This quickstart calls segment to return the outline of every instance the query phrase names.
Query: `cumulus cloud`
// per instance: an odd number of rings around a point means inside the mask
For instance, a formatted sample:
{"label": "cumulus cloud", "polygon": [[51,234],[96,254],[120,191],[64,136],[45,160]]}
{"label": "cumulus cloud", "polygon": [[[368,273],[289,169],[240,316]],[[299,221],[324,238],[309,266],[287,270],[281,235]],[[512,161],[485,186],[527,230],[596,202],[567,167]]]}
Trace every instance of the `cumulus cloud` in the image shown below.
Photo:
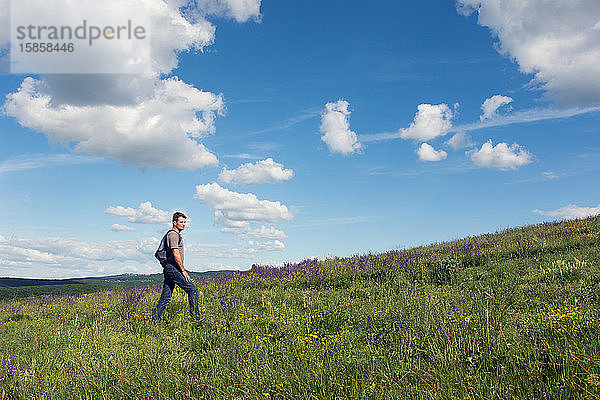
{"label": "cumulus cloud", "polygon": [[363,146],[357,139],[357,134],[349,129],[349,115],[352,113],[348,110],[349,104],[346,100],[339,100],[336,102],[330,102],[325,105],[325,111],[321,116],[320,132],[323,133],[321,140],[326,143],[331,153],[340,153],[347,155],[360,151]]}
{"label": "cumulus cloud", "polygon": [[[75,238],[53,237],[32,238],[10,237],[0,235],[0,276],[47,278],[65,278],[114,275],[124,273],[156,273],[161,269],[154,256],[154,252],[158,246],[160,239],[155,237],[148,237],[135,240],[95,241],[86,241]],[[253,247],[229,247],[225,245],[217,245],[187,244],[186,255],[219,259],[255,259],[260,251],[280,251],[282,246],[275,241],[271,243],[252,242]],[[206,269],[220,269],[214,264],[202,262]]]}
{"label": "cumulus cloud", "polygon": [[272,223],[276,223],[285,220],[290,220],[294,217],[287,207],[279,202],[264,200],[259,200],[256,195],[249,193],[239,193],[223,188],[218,183],[210,183],[212,184],[196,185],[196,193],[194,197],[202,203],[210,206],[227,220],[232,221],[259,221]]}
{"label": "cumulus cloud", "polygon": [[[168,73],[178,66],[178,52],[201,50],[214,42],[215,26],[202,17],[191,17],[198,13],[192,2],[175,0],[140,0],[132,1],[108,0],[99,5],[94,2],[73,2],[69,0],[53,0],[51,4],[43,0],[33,0],[14,9],[15,15],[26,14],[30,21],[42,22],[46,25],[64,26],[62,25],[76,26],[81,25],[82,19],[86,19],[90,25],[117,25],[125,21],[131,20],[144,26],[149,39],[149,53],[152,57],[147,61],[147,78],[160,74]],[[128,72],[127,66],[137,61],[130,56],[136,49],[129,40],[112,40],[110,41],[97,41],[85,56],[69,57],[69,64],[83,64],[86,68],[76,72],[92,72],[88,69],[96,65],[114,65],[117,69],[109,71],[100,70],[96,72],[111,72],[113,76],[105,76],[103,81],[126,84],[122,76],[118,76],[119,71]],[[99,76],[87,74],[83,80],[93,80]],[[51,71],[68,74],[69,70]],[[85,94],[87,87],[81,88]]]}
{"label": "cumulus cloud", "polygon": [[[283,221],[290,220],[294,217],[288,207],[278,202],[258,199],[253,193],[239,193],[228,190],[215,183],[196,186],[196,193],[194,197],[202,203],[211,207],[214,211],[214,219],[215,223],[222,226],[221,231],[242,236],[250,236],[260,239],[282,239],[286,237],[285,233],[271,225]],[[257,223],[264,223],[259,227],[252,226]]]}
{"label": "cumulus cloud", "polygon": [[512,102],[514,100],[510,97],[501,95],[495,95],[485,100],[481,107],[483,113],[480,117],[481,121],[495,117],[499,108]]}
{"label": "cumulus cloud", "polygon": [[[50,140],[74,146],[73,150],[116,160],[124,164],[142,168],[148,167],[171,168],[190,170],[218,164],[217,158],[201,142],[202,138],[215,132],[214,122],[217,115],[223,115],[225,108],[221,95],[202,91],[174,77],[161,79],[161,74],[167,74],[177,67],[179,53],[185,51],[198,51],[214,42],[215,28],[205,17],[219,8],[240,22],[259,17],[260,0],[239,0],[192,2],[176,0],[140,0],[149,14],[152,28],[151,52],[152,58],[150,72],[138,75],[108,74],[44,75],[39,79],[25,78],[17,92],[8,95],[3,110],[6,115],[14,117],[21,125],[46,134]],[[94,63],[94,59],[86,59],[86,63]],[[100,51],[96,57],[105,57]]]}
{"label": "cumulus cloud", "polygon": [[460,131],[453,135],[447,142],[446,140],[445,145],[452,147],[453,150],[455,150],[472,147],[473,145],[470,135],[464,131]]}
{"label": "cumulus cloud", "polygon": [[215,217],[214,219],[216,224],[222,225],[221,232],[233,234],[239,236],[249,236],[262,239],[282,239],[287,238],[287,235],[282,231],[272,226],[261,225],[260,228],[252,228],[250,222],[246,221],[235,221],[226,219],[221,212],[215,212]]}
{"label": "cumulus cloud", "polygon": [[546,216],[559,217],[565,219],[569,219],[586,218],[591,216],[600,215],[600,204],[596,207],[580,207],[573,204],[569,204],[556,210],[550,211],[544,211],[537,209],[533,210],[533,212]]}
{"label": "cumulus cloud", "polygon": [[[175,78],[157,81],[152,96],[136,104],[117,106],[108,104],[93,106],[64,105],[59,107],[54,106],[50,95],[43,95],[39,90],[40,81],[27,77],[17,92],[8,95],[4,108],[7,115],[15,117],[21,125],[45,133],[51,140],[67,144],[75,142],[74,150],[117,160],[125,164],[141,167],[173,167],[183,169],[194,169],[218,164],[217,158],[195,139],[214,132],[214,115],[223,111],[224,106],[221,96],[199,90]],[[198,111],[202,111],[202,117],[197,116]]]}
{"label": "cumulus cloud", "polygon": [[[205,47],[214,43],[216,27],[206,19],[207,14],[234,15],[237,22],[245,22],[252,19],[258,20],[260,15],[260,0],[206,0],[202,1],[180,0],[137,0],[133,1],[105,0],[100,6],[93,2],[74,2],[70,0],[53,0],[51,4],[43,0],[31,0],[25,5],[21,5],[13,10],[16,16],[21,12],[28,13],[31,21],[43,21],[47,25],[62,25],[79,26],[84,17],[90,25],[116,25],[129,20],[146,27],[146,34],[150,39],[151,61],[150,72],[161,74],[168,73],[178,66],[178,53],[185,51],[202,51]],[[94,52],[89,54],[91,59],[80,60],[71,57],[69,62],[84,62],[88,64],[100,64],[107,59],[118,65],[124,65],[131,62],[132,42],[125,40],[112,40],[109,45],[100,41],[94,42]],[[10,16],[10,6],[0,8],[4,11],[9,10],[8,17]],[[0,21],[5,20],[5,13],[0,13]],[[8,4],[9,0],[2,0],[1,4]],[[53,10],[61,10],[60,14]]]}
{"label": "cumulus cloud", "polygon": [[115,232],[130,231],[136,231],[136,228],[125,225],[118,224],[114,224],[112,225],[111,226],[111,230]]}
{"label": "cumulus cloud", "polygon": [[252,229],[249,221],[243,220],[233,220],[226,218],[223,212],[216,210],[214,212],[214,222],[219,225],[224,226],[221,230],[222,232],[243,235],[250,231]]}
{"label": "cumulus cloud", "polygon": [[499,143],[494,147],[490,138],[479,150],[471,150],[466,153],[477,166],[505,170],[515,170],[519,167],[528,164],[532,162],[533,158],[531,154],[516,143],[510,146],[506,143]]}
{"label": "cumulus cloud", "polygon": [[250,19],[258,21],[260,20],[260,10],[261,0],[196,0],[199,8],[209,14],[234,18],[238,22],[244,22]]}
{"label": "cumulus cloud", "polygon": [[531,0],[458,0],[457,5],[459,13],[467,15],[477,11],[479,24],[488,27],[498,39],[497,48],[501,54],[508,56],[517,62],[522,73],[535,74],[532,84],[540,87],[551,97],[565,104],[596,104],[600,103],[600,60],[600,30],[597,25],[600,18],[600,3],[596,0],[561,1]]}
{"label": "cumulus cloud", "polygon": [[116,274],[126,272],[150,272],[158,268],[153,259],[153,254],[158,244],[159,238],[144,238],[136,240],[125,240],[102,242],[89,242],[73,238],[52,237],[40,238],[30,238],[8,237],[0,235],[0,271],[11,276],[36,277],[51,277],[56,278],[82,276],[97,276],[101,274]]}
{"label": "cumulus cloud", "polygon": [[259,249],[267,251],[284,251],[285,247],[284,243],[278,240],[273,240],[275,241],[270,241],[258,244],[259,248]]}
{"label": "cumulus cloud", "polygon": [[435,162],[440,161],[447,158],[447,153],[442,150],[436,151],[432,146],[427,143],[422,143],[420,147],[418,148],[417,152],[420,161],[424,161]]}
{"label": "cumulus cloud", "polygon": [[223,169],[218,178],[221,183],[237,183],[245,185],[268,183],[275,183],[279,181],[288,180],[294,176],[293,170],[289,169],[284,169],[283,164],[274,162],[272,158],[268,158],[265,160],[259,161],[255,163],[246,163],[233,170]]}
{"label": "cumulus cloud", "polygon": [[445,104],[432,105],[430,104],[420,104],[417,108],[417,112],[413,121],[408,128],[401,129],[400,133],[400,137],[404,139],[412,139],[419,142],[424,142],[444,135],[449,132],[452,126],[453,111]]}
{"label": "cumulus cloud", "polygon": [[138,209],[120,206],[112,207],[108,207],[104,213],[122,217],[126,217],[127,221],[131,223],[152,224],[162,224],[171,222],[170,216],[169,212],[154,208],[149,200],[140,204]]}
{"label": "cumulus cloud", "polygon": [[268,227],[264,225],[260,226],[262,227],[256,229],[252,229],[248,231],[248,235],[258,238],[267,239],[284,239],[288,236],[282,231],[277,229],[272,226]]}

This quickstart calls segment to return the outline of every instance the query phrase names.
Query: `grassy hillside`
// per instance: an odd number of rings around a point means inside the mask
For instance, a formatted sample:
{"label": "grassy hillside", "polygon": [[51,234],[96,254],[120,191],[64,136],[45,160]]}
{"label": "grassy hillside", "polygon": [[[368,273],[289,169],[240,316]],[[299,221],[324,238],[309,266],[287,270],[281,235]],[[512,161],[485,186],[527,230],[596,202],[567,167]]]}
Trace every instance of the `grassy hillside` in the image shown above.
{"label": "grassy hillside", "polygon": [[308,260],[278,268],[255,266],[248,272],[198,280],[203,321],[193,323],[187,312],[187,300],[179,288],[158,326],[148,320],[150,310],[160,294],[158,286],[111,290],[76,296],[47,296],[0,303],[0,398],[103,398],[172,399],[176,398],[259,399],[413,398],[418,399],[475,398],[563,399],[600,397],[600,218],[543,224],[405,250],[322,260]]}

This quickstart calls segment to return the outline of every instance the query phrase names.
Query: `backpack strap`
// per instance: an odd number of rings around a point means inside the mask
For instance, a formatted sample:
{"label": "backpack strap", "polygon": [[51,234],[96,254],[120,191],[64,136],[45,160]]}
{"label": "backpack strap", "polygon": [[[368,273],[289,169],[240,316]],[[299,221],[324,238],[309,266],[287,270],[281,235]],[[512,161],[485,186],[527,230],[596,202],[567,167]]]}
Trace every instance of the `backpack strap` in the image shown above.
{"label": "backpack strap", "polygon": [[175,231],[178,235],[180,237],[179,231],[178,233],[176,229],[169,229],[165,234],[163,238],[164,244],[163,244],[165,249],[167,249],[167,244],[166,242],[168,234],[171,231]]}
{"label": "backpack strap", "polygon": [[172,254],[172,249],[169,249],[167,245],[167,237],[169,232],[171,231],[175,231],[178,235],[178,236],[181,241],[181,236],[179,232],[175,229],[169,229],[165,234],[163,239],[164,243],[163,244],[164,247],[167,252],[167,258],[168,256],[168,251],[171,251],[171,256]]}
{"label": "backpack strap", "polygon": [[[163,245],[165,249],[166,253],[167,261],[171,260],[175,262],[172,249],[169,249],[167,245],[167,237],[169,232],[171,231],[175,231],[178,235],[180,240],[181,240],[181,236],[179,232],[175,229],[169,229],[165,234],[163,238]],[[171,257],[168,257],[170,253]]]}

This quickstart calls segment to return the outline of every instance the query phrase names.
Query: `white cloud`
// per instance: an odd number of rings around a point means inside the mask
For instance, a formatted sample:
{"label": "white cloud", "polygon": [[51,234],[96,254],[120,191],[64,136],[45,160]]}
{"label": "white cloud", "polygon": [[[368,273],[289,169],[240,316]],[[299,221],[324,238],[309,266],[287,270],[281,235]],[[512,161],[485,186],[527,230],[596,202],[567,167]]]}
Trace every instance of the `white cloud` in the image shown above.
{"label": "white cloud", "polygon": [[240,221],[230,220],[225,217],[221,211],[215,211],[215,217],[214,219],[216,224],[222,225],[221,232],[234,234],[240,236],[250,236],[265,239],[283,239],[288,236],[283,231],[279,230],[272,226],[261,225],[260,228],[252,228],[250,222],[246,221]]}
{"label": "white cloud", "polygon": [[224,226],[221,230],[222,232],[243,235],[250,231],[252,229],[249,222],[245,220],[241,220],[239,221],[226,218],[222,211],[214,210],[214,223]]}
{"label": "white cloud", "polygon": [[[0,244],[13,247],[15,251],[23,254],[28,253],[39,255],[34,261],[54,263],[70,259],[84,258],[97,261],[106,261],[121,257],[125,259],[139,259],[139,255],[135,246],[130,246],[126,249],[123,245],[118,245],[113,249],[109,248],[111,244],[121,242],[86,242],[73,238],[66,238],[54,237],[29,239],[16,237],[8,238],[0,236]],[[133,241],[127,241],[128,244],[133,244]]]}
{"label": "white cloud", "polygon": [[28,277],[48,277],[57,278],[70,277],[97,276],[103,274],[115,274],[140,270],[147,272],[158,270],[158,266],[153,258],[153,254],[158,244],[159,238],[146,238],[135,240],[99,242],[88,242],[73,238],[65,238],[53,237],[28,239],[16,237],[7,237],[0,235],[0,272],[4,275]]}
{"label": "white cloud", "polygon": [[251,159],[258,160],[263,157],[261,157],[249,154],[250,153],[238,153],[234,154],[228,154],[221,156],[224,158],[243,159]]}
{"label": "white cloud", "polygon": [[331,153],[340,153],[347,155],[360,151],[363,146],[357,139],[356,133],[350,130],[348,118],[351,112],[348,110],[349,104],[346,100],[338,100],[340,101],[327,103],[325,106],[325,111],[321,116],[320,132],[323,133],[321,140],[326,143]]}
{"label": "white cloud", "polygon": [[65,154],[24,154],[22,155],[14,156],[0,163],[0,174],[35,169],[64,165],[76,165],[96,162],[100,160],[93,157],[79,155]]}
{"label": "white cloud", "polygon": [[[199,15],[192,2],[166,0],[138,0],[132,1],[106,0],[100,5],[91,1],[74,2],[70,0],[55,0],[48,2],[41,0],[31,0],[14,9],[15,18],[21,15],[20,21],[27,21],[43,25],[64,26],[79,26],[84,18],[91,25],[103,26],[120,24],[124,21],[132,20],[135,25],[141,24],[146,30],[147,40],[134,45],[128,40],[99,41],[68,58],[68,64],[60,57],[46,59],[45,65],[37,65],[35,70],[57,73],[80,72],[102,72],[121,73],[132,72],[131,65],[143,63],[135,72],[142,70],[151,75],[166,74],[178,66],[178,52],[201,50],[214,42],[215,26]],[[116,80],[118,76],[106,77],[105,81]],[[111,67],[109,71],[102,69],[95,69],[98,66]],[[93,74],[86,78],[97,78]]]}
{"label": "white cloud", "polygon": [[480,117],[480,121],[493,118],[498,115],[497,112],[499,108],[512,102],[514,100],[510,97],[501,95],[495,95],[485,100],[481,107],[483,113]]}
{"label": "white cloud", "polygon": [[[239,193],[228,190],[215,183],[196,186],[196,193],[194,197],[202,203],[211,207],[214,211],[214,219],[215,223],[222,226],[221,231],[241,236],[249,236],[261,239],[282,239],[287,237],[284,232],[271,225],[283,221],[292,219],[293,215],[287,207],[279,202],[260,200],[253,193]],[[269,224],[268,226],[263,224],[259,227],[252,227],[258,222]]]}
{"label": "white cloud", "polygon": [[[15,17],[27,13],[30,22],[46,25],[63,26],[67,25],[72,27],[80,25],[85,18],[89,25],[105,26],[110,25],[114,26],[130,20],[135,24],[141,24],[146,30],[146,34],[149,39],[151,59],[148,71],[159,74],[166,74],[178,66],[178,52],[192,50],[201,50],[214,42],[215,26],[199,15],[192,2],[175,0],[137,0],[133,1],[105,0],[100,6],[95,2],[88,1],[74,2],[70,0],[54,0],[50,3],[43,0],[30,0],[27,5],[21,5],[13,10]],[[137,46],[132,46],[132,42],[127,40],[114,40],[110,41],[96,41],[93,47],[94,51],[85,53],[86,59],[79,57],[69,57],[71,63],[104,64],[106,59],[122,68],[123,72],[128,71],[126,65],[136,61],[131,58],[132,52],[137,50]],[[109,72],[118,72],[118,69]]]}
{"label": "white cloud", "polygon": [[262,243],[261,242],[258,246],[260,250],[271,251],[284,251],[285,249],[285,244],[278,240],[273,240],[275,241],[270,241]]}
{"label": "white cloud", "polygon": [[118,224],[114,224],[112,225],[111,226],[111,230],[115,232],[130,231],[136,231],[136,228],[125,225]]}
{"label": "white cloud", "polygon": [[279,181],[288,180],[294,176],[293,170],[289,169],[284,169],[282,164],[274,162],[272,158],[268,158],[268,159],[256,162],[255,164],[249,163],[243,164],[233,170],[223,169],[219,176],[219,181],[223,183],[237,183],[245,185],[268,183],[275,183]]}
{"label": "white cloud", "polygon": [[[11,26],[46,26],[50,27],[69,26],[76,32],[75,27],[82,27],[82,20],[90,28],[89,34],[85,34],[85,39],[79,39],[77,33],[71,38],[68,33],[60,42],[72,44],[74,50],[69,54],[63,54],[59,52],[51,52],[39,57],[32,57],[26,52],[13,52],[11,59],[11,72],[16,73],[132,73],[149,72],[152,67],[151,54],[152,15],[158,11],[157,1],[139,0],[103,0],[102,2],[86,1],[54,0],[50,2],[43,0],[30,0],[26,1],[10,1]],[[133,28],[140,26],[143,30],[143,36],[133,40],[124,39],[115,27],[129,23],[130,20]],[[115,26],[113,40],[97,39],[102,37],[99,31],[104,26]],[[12,29],[13,46],[17,48],[21,41],[17,39],[17,31]],[[43,42],[49,36],[42,32],[37,38]],[[97,36],[92,33],[92,27],[97,28]],[[168,7],[164,5],[160,11],[164,12]]]}
{"label": "white cloud", "polygon": [[455,150],[472,147],[473,145],[471,138],[465,131],[459,131],[448,140],[444,143],[451,147]]}
{"label": "white cloud", "polygon": [[199,7],[207,13],[219,16],[224,16],[233,18],[238,22],[244,22],[250,19],[254,19],[256,21],[260,21],[260,10],[261,0],[196,0]]}
{"label": "white cloud", "polygon": [[152,46],[153,70],[160,73],[167,73],[177,67],[178,61],[177,52],[189,50],[201,50],[214,42],[215,32],[215,27],[203,18],[188,19],[181,11],[180,7],[184,6],[187,2],[169,0],[165,1],[157,0],[145,0],[151,13],[152,35]]}
{"label": "white cloud", "polygon": [[470,156],[472,161],[478,166],[503,170],[514,170],[521,166],[531,163],[533,159],[532,155],[516,143],[509,147],[507,143],[499,143],[495,146],[493,146],[491,139],[482,145],[481,150],[472,150],[465,153]]}
{"label": "white cloud", "polygon": [[413,139],[420,142],[424,142],[446,134],[452,127],[453,111],[445,104],[432,105],[430,104],[420,104],[417,108],[417,112],[413,121],[408,128],[400,129],[400,137],[404,139]]}
{"label": "white cloud", "polygon": [[489,27],[499,41],[497,47],[500,53],[509,56],[517,62],[522,73],[535,74],[532,84],[539,85],[548,95],[562,103],[569,104],[598,104],[600,100],[600,53],[600,32],[597,28],[600,17],[600,3],[596,0],[561,1],[531,0],[458,0],[457,5],[459,13],[470,15],[475,9],[478,13],[478,24]]}
{"label": "white cloud", "polygon": [[432,146],[427,143],[422,143],[417,152],[420,161],[424,161],[435,162],[440,161],[447,158],[447,153],[442,150],[436,151]]}
{"label": "white cloud", "polygon": [[210,206],[221,216],[227,220],[240,222],[249,221],[258,221],[272,223],[276,223],[285,220],[290,220],[294,217],[287,207],[279,202],[264,200],[259,200],[253,193],[239,193],[231,191],[222,187],[216,183],[201,185],[196,186],[196,193],[194,197],[202,203]]}
{"label": "white cloud", "polygon": [[[318,110],[309,110],[301,114],[287,119],[274,124],[268,127],[250,131],[246,135],[252,135],[261,134],[269,132],[286,130],[306,120],[314,118],[320,116],[321,112]],[[262,144],[258,144],[252,145],[247,146],[256,150],[265,151],[269,151],[281,147],[281,145],[276,143],[266,143]]]}
{"label": "white cloud", "polygon": [[555,174],[555,173],[551,171],[546,171],[548,172],[542,172],[542,176],[547,179],[558,179],[559,177],[559,176]]}
{"label": "white cloud", "polygon": [[[589,107],[576,107],[564,109],[549,108],[543,109],[538,108],[513,112],[507,115],[499,114],[493,118],[466,124],[459,125],[455,125],[447,132],[475,131],[492,127],[506,126],[514,124],[520,124],[557,119],[568,118],[574,116],[591,113],[596,113],[600,111],[600,106],[593,106]],[[402,137],[403,130],[396,132],[386,132],[367,135],[360,135],[359,139],[363,142],[374,142],[397,139]]]}
{"label": "white cloud", "polygon": [[288,236],[282,231],[277,229],[272,226],[267,227],[267,226],[263,225],[257,229],[252,229],[248,231],[248,235],[258,238],[267,239],[284,239]]}
{"label": "white cloud", "polygon": [[[152,96],[137,104],[117,106],[108,104],[93,106],[63,105],[58,107],[53,105],[51,96],[41,94],[38,88],[41,82],[27,77],[17,92],[8,95],[4,107],[7,115],[15,117],[22,125],[47,134],[51,140],[67,144],[75,142],[74,150],[117,160],[125,164],[141,167],[173,167],[183,169],[194,169],[217,164],[217,158],[195,139],[214,132],[214,116],[224,110],[222,98],[211,93],[201,91],[175,78],[157,81]],[[198,118],[196,112],[202,112],[202,117]]]}
{"label": "white cloud", "polygon": [[556,210],[550,211],[544,211],[537,209],[533,210],[533,212],[546,216],[559,217],[566,219],[586,218],[586,217],[598,215],[600,214],[600,204],[596,207],[580,207],[573,204],[569,204]]}
{"label": "white cloud", "polygon": [[108,207],[104,212],[108,214],[122,217],[126,217],[127,221],[131,223],[152,224],[157,224],[170,223],[171,221],[169,212],[154,208],[149,200],[140,204],[138,209],[120,206],[112,207]]}
{"label": "white cloud", "polygon": [[590,113],[595,113],[600,111],[600,107],[577,107],[565,109],[555,109],[551,108],[545,109],[533,109],[517,111],[507,115],[498,115],[494,118],[467,124],[459,125],[455,126],[453,130],[458,131],[464,130],[469,131],[484,129],[492,127],[506,126],[514,124],[518,124],[557,119],[568,118],[579,115]]}
{"label": "white cloud", "polygon": [[[154,237],[148,237],[135,240],[93,241],[86,241],[75,238],[54,237],[32,238],[9,237],[0,235],[0,276],[48,278],[57,278],[102,276],[126,273],[155,273],[161,270],[153,255],[161,239]],[[286,247],[278,240],[267,242],[251,242],[252,247],[236,247],[230,248],[224,245],[187,244],[186,256],[189,252],[189,257],[204,257],[220,259],[255,259],[260,251],[280,251]],[[218,264],[201,262],[205,269],[219,269]]]}
{"label": "white cloud", "polygon": [[[221,95],[201,91],[175,77],[160,79],[161,74],[167,74],[177,67],[179,52],[200,50],[214,42],[215,27],[203,17],[220,8],[238,21],[259,18],[260,0],[239,0],[205,1],[200,4],[211,10],[200,10],[197,3],[177,0],[141,0],[148,11],[152,24],[151,48],[152,64],[150,73],[139,75],[102,74],[48,75],[40,79],[26,78],[17,92],[8,95],[3,108],[4,113],[17,119],[21,125],[46,134],[50,139],[67,145],[74,144],[73,150],[116,160],[124,164],[139,167],[175,168],[188,170],[217,165],[217,158],[199,142],[204,136],[214,133],[215,116],[223,114],[225,109]],[[87,59],[86,63],[94,63],[94,59]],[[61,8],[59,3],[52,5]],[[98,57],[106,56],[99,52]]]}

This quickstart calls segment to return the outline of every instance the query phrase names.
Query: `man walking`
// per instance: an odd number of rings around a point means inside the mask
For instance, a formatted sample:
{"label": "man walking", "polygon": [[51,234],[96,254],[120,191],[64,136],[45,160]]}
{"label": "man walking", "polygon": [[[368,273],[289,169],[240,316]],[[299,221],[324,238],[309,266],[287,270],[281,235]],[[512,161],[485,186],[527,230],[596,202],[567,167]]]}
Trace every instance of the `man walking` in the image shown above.
{"label": "man walking", "polygon": [[173,227],[167,232],[163,238],[163,245],[166,251],[166,261],[162,263],[163,267],[164,280],[162,293],[153,314],[153,320],[159,322],[163,312],[170,301],[175,284],[182,288],[188,295],[190,310],[191,314],[197,319],[200,317],[198,307],[198,289],[192,281],[184,267],[184,251],[183,240],[180,233],[185,229],[186,217],[182,212],[175,212],[172,217]]}

